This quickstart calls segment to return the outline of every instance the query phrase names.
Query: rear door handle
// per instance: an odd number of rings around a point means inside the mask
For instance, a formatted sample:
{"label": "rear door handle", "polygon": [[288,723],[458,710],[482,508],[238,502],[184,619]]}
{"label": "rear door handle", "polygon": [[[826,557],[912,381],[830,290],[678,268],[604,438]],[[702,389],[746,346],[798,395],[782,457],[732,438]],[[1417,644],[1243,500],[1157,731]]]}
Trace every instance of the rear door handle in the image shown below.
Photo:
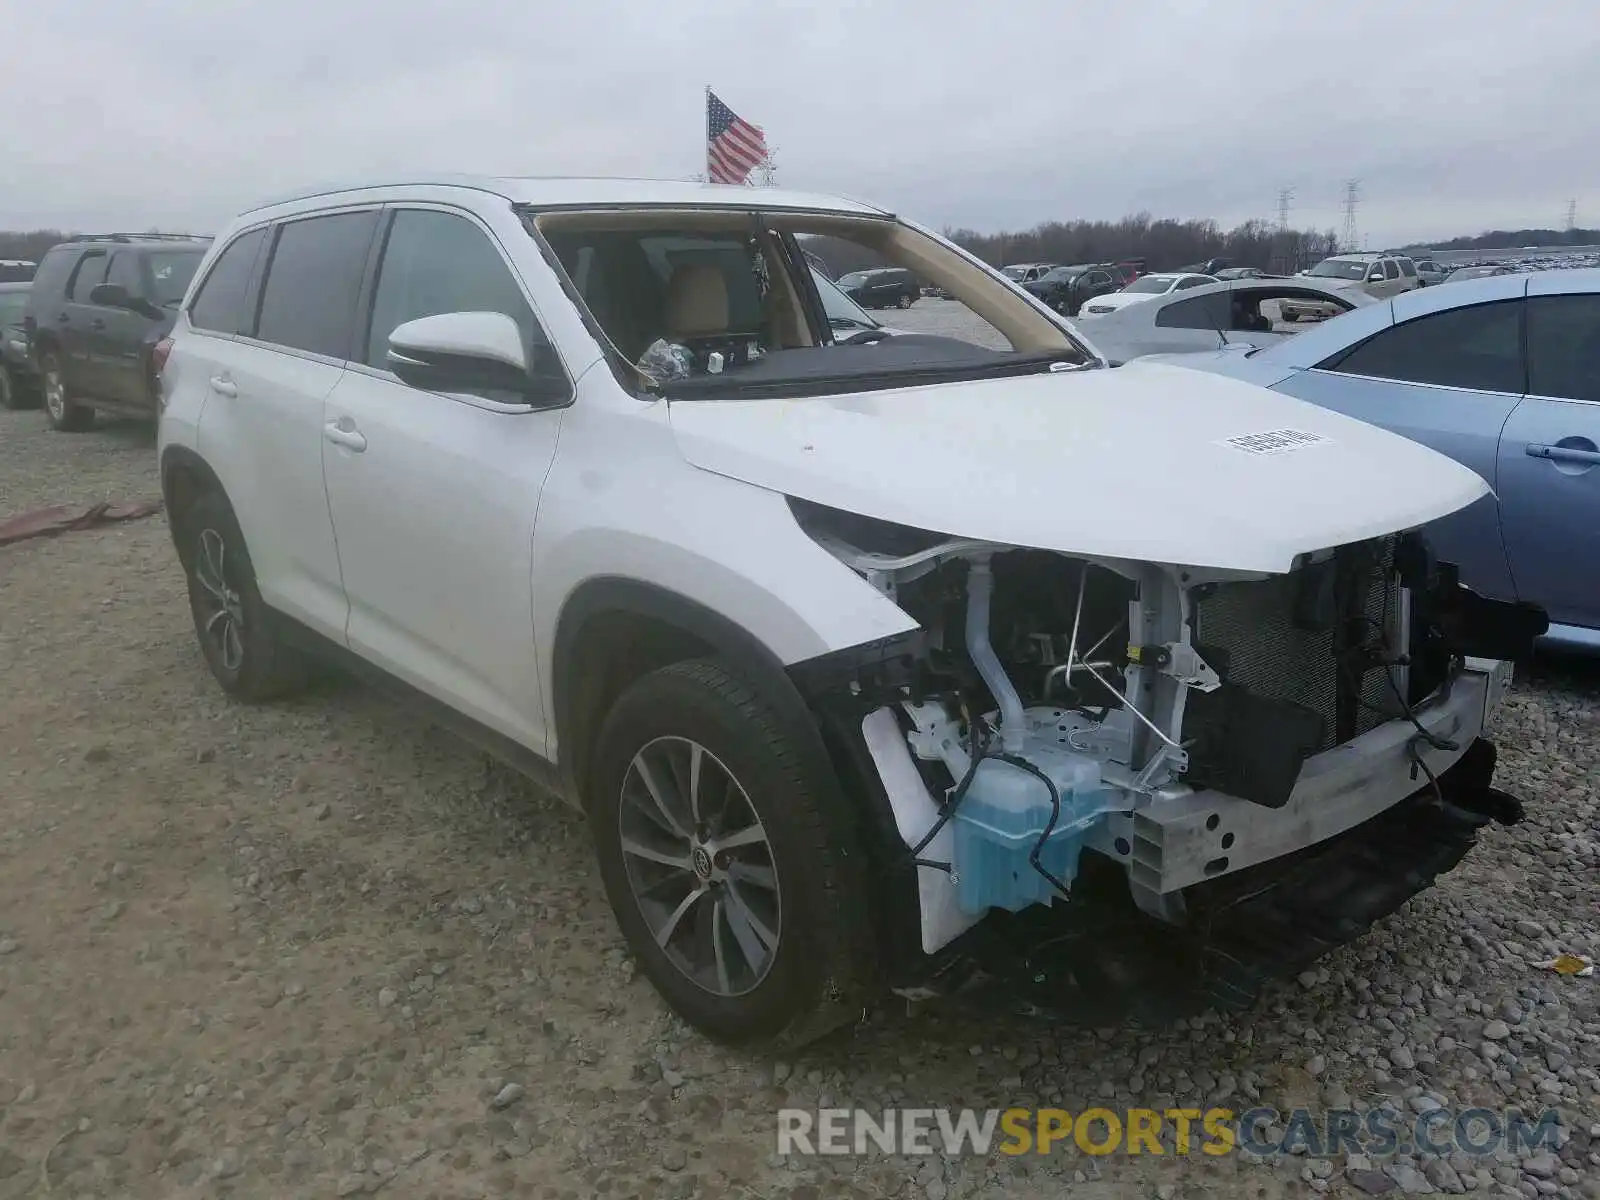
{"label": "rear door handle", "polygon": [[342,418],[338,421],[328,422],[325,426],[325,438],[334,444],[356,453],[364,452],[367,445],[366,439],[353,425],[349,418]]}
{"label": "rear door handle", "polygon": [[209,381],[211,390],[221,395],[232,398],[237,396],[237,387],[232,381],[222,376],[212,376]]}
{"label": "rear door handle", "polygon": [[1531,443],[1526,445],[1525,452],[1528,456],[1554,461],[1567,462],[1588,465],[1600,465],[1600,452],[1575,448]]}
{"label": "rear door handle", "polygon": [[65,324],[70,322],[70,316],[64,312],[57,316],[56,321],[60,324]]}
{"label": "rear door handle", "polygon": [[105,327],[105,320],[100,318],[94,318],[90,324],[90,328],[94,330],[103,330]]}

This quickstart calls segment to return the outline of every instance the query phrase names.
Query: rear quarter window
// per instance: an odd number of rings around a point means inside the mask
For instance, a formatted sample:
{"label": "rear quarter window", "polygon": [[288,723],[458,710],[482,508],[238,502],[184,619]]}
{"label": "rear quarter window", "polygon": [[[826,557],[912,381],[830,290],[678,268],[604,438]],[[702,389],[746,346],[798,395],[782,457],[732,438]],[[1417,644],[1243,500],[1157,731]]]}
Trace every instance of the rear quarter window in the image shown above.
{"label": "rear quarter window", "polygon": [[58,303],[64,298],[66,281],[80,251],[60,246],[48,251],[38,268],[34,278],[29,302],[31,307]]}
{"label": "rear quarter window", "polygon": [[263,228],[246,232],[227,245],[208,272],[189,308],[190,324],[197,328],[226,334],[247,333],[251,331],[253,316],[249,295],[249,284],[261,249],[266,240],[267,230]]}

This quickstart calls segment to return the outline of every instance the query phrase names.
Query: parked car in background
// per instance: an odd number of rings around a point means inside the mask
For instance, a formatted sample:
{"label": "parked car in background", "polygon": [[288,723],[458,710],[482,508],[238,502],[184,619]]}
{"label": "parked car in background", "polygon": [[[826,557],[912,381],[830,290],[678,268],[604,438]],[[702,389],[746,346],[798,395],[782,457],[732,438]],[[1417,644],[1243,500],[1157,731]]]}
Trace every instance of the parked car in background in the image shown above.
{"label": "parked car in background", "polygon": [[[415,179],[304,194],[246,212],[219,237],[163,345],[159,477],[201,657],[220,689],[239,700],[265,701],[305,683],[307,655],[325,655],[402,697],[584,811],[603,889],[640,970],[684,1020],[721,1041],[782,1051],[851,1021],[884,994],[967,984],[975,946],[991,976],[1012,950],[1010,984],[1052,993],[1007,914],[1067,900],[1122,942],[1159,931],[1202,984],[1244,1000],[1261,971],[1294,973],[1379,920],[1461,860],[1494,810],[1492,744],[1478,740],[1507,672],[1480,659],[1493,618],[1442,623],[1468,599],[1442,572],[1421,571],[1411,527],[1475,501],[1488,485],[1457,463],[1377,428],[1230,380],[1141,363],[1107,371],[1063,323],[938,235],[862,203],[784,191],[631,180]],[[1003,336],[1005,350],[923,333],[838,346],[813,309],[796,239],[821,233],[943,285]],[[1348,612],[1377,613],[1356,657],[1338,633]],[[1072,950],[1084,977],[1114,978],[1092,947]],[[1330,884],[1308,909],[1298,882],[1321,867]]]}
{"label": "parked car in background", "polygon": [[1039,279],[1055,268],[1057,264],[1047,263],[1025,263],[1005,266],[1001,268],[1002,273],[1007,277],[1018,283],[1027,283]]}
{"label": "parked car in background", "polygon": [[32,406],[36,403],[39,390],[37,372],[32,361],[25,321],[25,316],[30,283],[0,283],[0,408],[13,409]]}
{"label": "parked car in background", "polygon": [[1233,266],[1232,260],[1227,257],[1213,257],[1202,262],[1190,264],[1178,268],[1176,273],[1187,274],[1195,274],[1215,276],[1218,271],[1227,269]]}
{"label": "parked car in background", "polygon": [[37,264],[30,260],[0,260],[0,283],[30,282],[37,270]]}
{"label": "parked car in background", "polygon": [[1115,291],[1119,285],[1110,268],[1093,264],[1054,267],[1041,277],[1023,284],[1024,288],[1050,307],[1066,316],[1076,316],[1086,301]]}
{"label": "parked car in background", "polygon": [[1494,483],[1494,493],[1436,524],[1429,533],[1442,557],[1460,563],[1464,584],[1489,597],[1530,601],[1549,610],[1551,641],[1600,649],[1600,271],[1590,269],[1481,277],[1410,293],[1350,313],[1255,354],[1213,354],[1168,360],[1228,374],[1391,429],[1453,457]]}
{"label": "parked car in background", "polygon": [[1143,276],[1116,292],[1098,296],[1091,303],[1084,306],[1080,315],[1097,318],[1127,306],[1145,302],[1163,296],[1218,282],[1215,277],[1201,274],[1169,273],[1153,273]]}
{"label": "parked car in background", "polygon": [[1433,260],[1424,258],[1414,262],[1420,286],[1429,286],[1444,282],[1449,272]]}
{"label": "parked car in background", "polygon": [[852,300],[821,272],[813,266],[811,275],[828,320],[835,342],[842,343],[859,334],[873,334],[898,335],[905,331],[884,326]]}
{"label": "parked car in background", "polygon": [[1420,283],[1414,263],[1408,257],[1382,254],[1351,254],[1329,257],[1305,272],[1309,277],[1341,280],[1356,284],[1376,298],[1387,298],[1419,287]]}
{"label": "parked car in background", "polygon": [[210,240],[176,235],[117,235],[62,242],[46,253],[30,291],[25,321],[32,353],[42,380],[45,408],[52,428],[75,432],[90,428],[98,411],[155,419],[159,400],[157,346],[172,327],[175,312]]}
{"label": "parked car in background", "polygon": [[1457,282],[1469,280],[1517,274],[1511,267],[1499,264],[1475,265],[1458,268],[1450,272],[1446,278],[1446,282]]}
{"label": "parked car in background", "polygon": [[1259,268],[1251,267],[1229,267],[1218,270],[1214,274],[1217,279],[1226,281],[1230,280],[1254,278],[1263,278],[1270,277],[1269,273]]}
{"label": "parked car in background", "polygon": [[1216,350],[1227,344],[1242,349],[1267,347],[1295,334],[1279,324],[1284,304],[1320,305],[1334,313],[1379,302],[1352,285],[1302,279],[1267,279],[1245,278],[1224,281],[1173,292],[1085,321],[1082,328],[1098,351],[1117,364],[1144,355]]}
{"label": "parked car in background", "polygon": [[910,270],[898,268],[879,268],[847,273],[836,281],[841,291],[856,303],[865,308],[877,308],[892,307],[909,308],[922,294],[921,284]]}

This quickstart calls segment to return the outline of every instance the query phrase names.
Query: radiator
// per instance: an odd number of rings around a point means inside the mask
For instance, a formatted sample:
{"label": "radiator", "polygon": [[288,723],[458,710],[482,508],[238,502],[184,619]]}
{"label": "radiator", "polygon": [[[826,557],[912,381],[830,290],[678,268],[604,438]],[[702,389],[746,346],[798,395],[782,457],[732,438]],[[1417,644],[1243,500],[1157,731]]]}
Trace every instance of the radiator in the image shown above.
{"label": "radiator", "polygon": [[[1404,652],[1406,637],[1399,627],[1400,590],[1393,573],[1393,537],[1338,549],[1334,561],[1347,564],[1337,572],[1333,598],[1338,615],[1323,628],[1306,628],[1296,620],[1296,601],[1303,588],[1300,571],[1260,581],[1216,585],[1195,604],[1193,640],[1203,650],[1220,650],[1226,663],[1222,679],[1264,699],[1290,702],[1319,714],[1326,723],[1322,751],[1369,730],[1399,714],[1399,707],[1382,667],[1366,666],[1360,654],[1345,654],[1342,668],[1339,649],[1362,643],[1381,643],[1392,652]],[[1396,667],[1398,685],[1405,687]]]}

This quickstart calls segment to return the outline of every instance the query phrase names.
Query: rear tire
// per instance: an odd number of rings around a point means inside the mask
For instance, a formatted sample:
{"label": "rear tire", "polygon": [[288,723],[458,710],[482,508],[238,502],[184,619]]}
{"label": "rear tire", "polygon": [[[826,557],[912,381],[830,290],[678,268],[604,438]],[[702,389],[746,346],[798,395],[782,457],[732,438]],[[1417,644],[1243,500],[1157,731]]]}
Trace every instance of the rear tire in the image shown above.
{"label": "rear tire", "polygon": [[599,735],[585,799],[602,879],[620,927],[644,972],[671,1008],[705,1035],[727,1044],[776,1050],[801,1046],[858,1017],[869,992],[873,958],[871,908],[862,872],[865,858],[838,781],[803,750],[811,736],[724,662],[705,658],[672,664],[638,679],[616,702]]}
{"label": "rear tire", "polygon": [[180,514],[175,514],[176,533],[186,571],[191,612],[203,655],[215,679],[228,695],[254,702],[284,696],[304,686],[309,674],[303,656],[283,641],[257,588],[253,568],[234,514],[226,500],[216,492],[206,492]]}
{"label": "rear tire", "polygon": [[75,402],[69,398],[61,368],[59,357],[54,351],[41,356],[40,363],[45,406],[48,422],[53,429],[64,432],[82,432],[92,427],[95,419],[95,410],[91,407]]}
{"label": "rear tire", "polygon": [[916,298],[908,294],[904,294],[899,298],[898,306],[902,309],[909,309]]}

